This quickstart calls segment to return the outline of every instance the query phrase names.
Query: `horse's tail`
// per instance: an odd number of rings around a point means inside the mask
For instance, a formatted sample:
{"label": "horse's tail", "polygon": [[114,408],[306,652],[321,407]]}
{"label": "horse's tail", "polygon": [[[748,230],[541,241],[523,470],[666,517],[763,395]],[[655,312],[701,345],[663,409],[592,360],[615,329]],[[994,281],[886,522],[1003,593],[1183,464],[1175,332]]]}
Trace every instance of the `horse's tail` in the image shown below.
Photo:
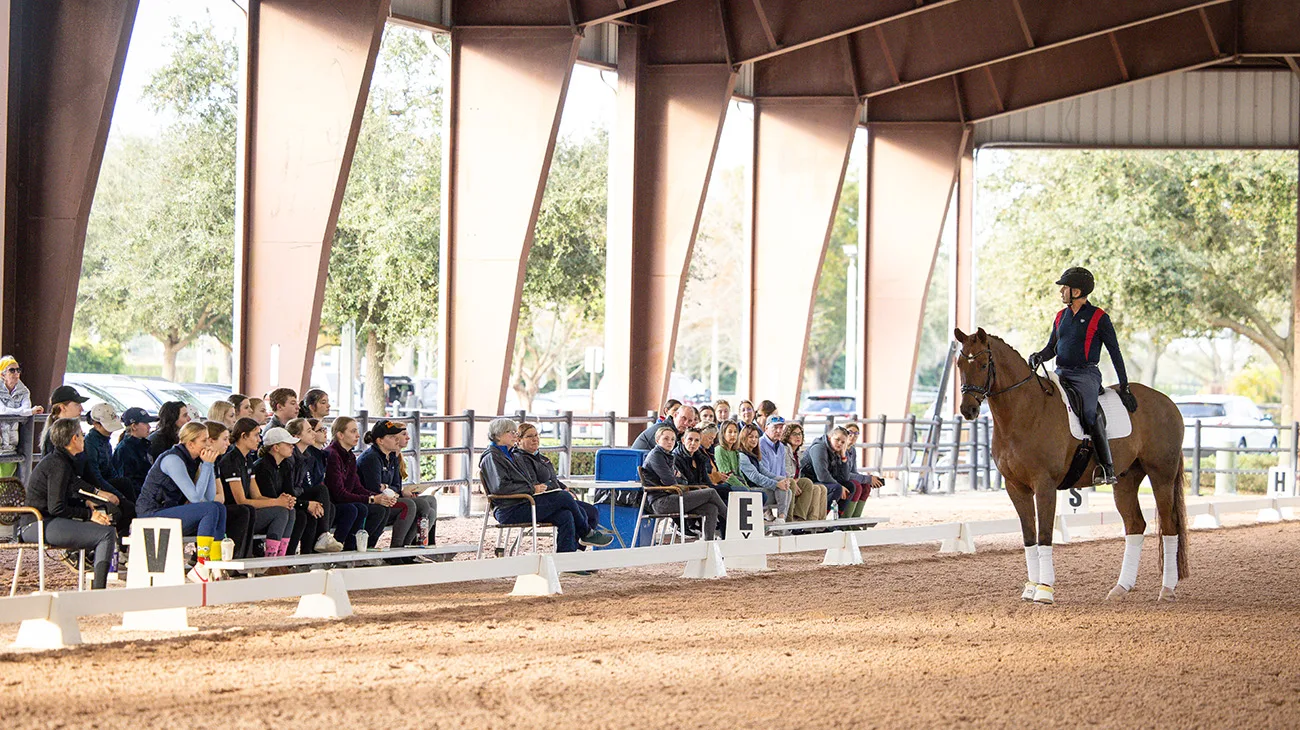
{"label": "horse's tail", "polygon": [[[1177,535],[1179,539],[1177,553],[1177,561],[1178,575],[1180,579],[1190,576],[1187,551],[1188,545],[1188,524],[1184,491],[1185,479],[1183,460],[1180,454],[1179,462],[1173,487],[1172,520],[1173,524],[1169,526],[1162,525],[1161,534],[1173,533]],[[1160,567],[1163,572],[1164,550],[1159,550]],[[1172,528],[1166,532],[1165,526]]]}

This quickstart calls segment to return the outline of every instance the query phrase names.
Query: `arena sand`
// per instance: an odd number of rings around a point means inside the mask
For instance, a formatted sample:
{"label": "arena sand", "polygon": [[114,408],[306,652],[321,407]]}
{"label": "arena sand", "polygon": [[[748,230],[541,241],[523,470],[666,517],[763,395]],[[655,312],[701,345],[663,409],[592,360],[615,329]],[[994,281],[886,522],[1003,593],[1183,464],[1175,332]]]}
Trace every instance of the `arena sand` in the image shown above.
{"label": "arena sand", "polygon": [[[507,599],[508,581],[353,594],[356,616],[341,622],[291,620],[292,601],[191,610],[194,636],[158,639],[112,633],[112,618],[82,620],[87,646],[50,654],[0,654],[0,715],[10,727],[509,728],[788,727],[1297,727],[1300,719],[1300,523],[1193,532],[1193,576],[1180,584],[1177,604],[1158,604],[1157,540],[1148,536],[1138,589],[1122,604],[1101,601],[1116,576],[1123,544],[1113,538],[1057,547],[1058,605],[1044,608],[1019,602],[1024,560],[1019,549],[985,550],[971,556],[938,556],[930,546],[865,550],[863,567],[822,568],[814,555],[772,559],[773,571],[712,581],[681,581],[681,565],[564,577],[564,596],[541,599]],[[15,626],[0,627],[0,642],[12,641]]]}

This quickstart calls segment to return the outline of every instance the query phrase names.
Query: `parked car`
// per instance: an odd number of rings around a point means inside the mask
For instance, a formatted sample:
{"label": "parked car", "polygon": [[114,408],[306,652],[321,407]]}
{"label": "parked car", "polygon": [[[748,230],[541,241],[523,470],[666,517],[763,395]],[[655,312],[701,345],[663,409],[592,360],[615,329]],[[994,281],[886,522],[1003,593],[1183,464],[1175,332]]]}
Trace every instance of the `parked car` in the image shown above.
{"label": "parked car", "polygon": [[205,419],[210,405],[199,398],[182,385],[159,377],[141,377],[135,379],[162,403],[170,401],[181,401],[188,407],[192,419],[196,420]]}
{"label": "parked car", "polygon": [[233,393],[230,385],[207,383],[181,383],[184,387],[204,404],[204,414],[216,401],[225,400]]}
{"label": "parked car", "polygon": [[1195,422],[1199,419],[1202,425],[1201,434],[1201,447],[1214,448],[1275,448],[1279,440],[1272,419],[1261,412],[1257,406],[1246,397],[1231,395],[1197,395],[1172,398],[1184,419],[1183,449],[1193,448]]}
{"label": "parked car", "polygon": [[79,387],[83,385],[94,388],[114,398],[119,405],[124,407],[118,412],[130,407],[139,407],[156,416],[162,401],[146,387],[129,376],[122,375],[87,373],[67,373],[64,379],[65,383]]}
{"label": "parked car", "polygon": [[808,418],[823,418],[828,415],[843,416],[853,416],[856,412],[856,393],[846,390],[819,390],[805,394],[799,409],[799,414]]}

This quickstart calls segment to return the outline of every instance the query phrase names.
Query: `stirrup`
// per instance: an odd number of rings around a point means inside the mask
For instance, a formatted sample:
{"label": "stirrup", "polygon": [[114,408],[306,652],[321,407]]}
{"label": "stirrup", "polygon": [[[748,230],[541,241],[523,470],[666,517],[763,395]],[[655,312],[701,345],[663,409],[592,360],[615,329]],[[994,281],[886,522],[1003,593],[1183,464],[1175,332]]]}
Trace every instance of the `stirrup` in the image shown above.
{"label": "stirrup", "polygon": [[1092,476],[1092,486],[1112,485],[1117,484],[1118,480],[1114,474],[1112,469],[1108,471],[1105,467],[1099,466],[1094,468]]}

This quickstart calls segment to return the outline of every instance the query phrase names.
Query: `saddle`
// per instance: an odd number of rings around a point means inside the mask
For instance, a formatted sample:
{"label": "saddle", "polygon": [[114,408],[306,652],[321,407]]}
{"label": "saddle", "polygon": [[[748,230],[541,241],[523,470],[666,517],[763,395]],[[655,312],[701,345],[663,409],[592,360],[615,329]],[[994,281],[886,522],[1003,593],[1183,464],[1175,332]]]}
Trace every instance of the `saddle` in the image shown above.
{"label": "saddle", "polygon": [[[1059,380],[1055,373],[1049,371],[1049,378],[1058,388],[1066,405],[1070,431],[1073,437],[1080,440],[1064,478],[1057,486],[1057,490],[1067,490],[1075,485],[1083,475],[1094,455],[1095,449],[1090,437],[1084,430],[1078,415],[1082,410],[1082,402],[1080,394]],[[1099,397],[1097,417],[1108,441],[1131,436],[1132,424],[1129,413],[1120,400],[1117,391],[1102,387]]]}

